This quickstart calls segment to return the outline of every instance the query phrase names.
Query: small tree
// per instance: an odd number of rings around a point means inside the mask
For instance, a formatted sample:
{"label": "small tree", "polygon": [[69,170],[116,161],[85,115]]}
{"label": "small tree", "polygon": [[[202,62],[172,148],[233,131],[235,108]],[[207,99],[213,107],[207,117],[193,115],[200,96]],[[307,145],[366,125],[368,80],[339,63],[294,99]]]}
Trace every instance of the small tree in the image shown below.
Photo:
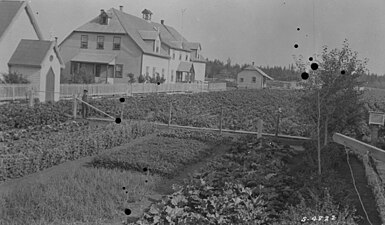
{"label": "small tree", "polygon": [[[362,83],[359,80],[360,74],[364,74],[367,61],[367,59],[359,60],[357,52],[353,52],[349,47],[348,41],[345,39],[342,49],[334,49],[329,51],[325,45],[322,52],[318,57],[320,61],[305,62],[302,56],[295,60],[298,68],[302,71],[309,71],[309,78],[302,84],[305,89],[305,92],[301,99],[301,106],[298,110],[306,117],[316,125],[319,153],[320,155],[320,141],[323,135],[324,141],[324,147],[328,142],[329,133],[338,132],[343,133],[355,128],[362,121],[364,114],[364,105],[361,98],[362,93],[359,89]],[[307,69],[311,63],[318,63],[318,70]],[[323,134],[319,131],[323,129]]]}
{"label": "small tree", "polygon": [[15,72],[11,73],[5,73],[1,74],[3,75],[4,82],[8,84],[28,84],[31,82],[28,79],[24,78],[22,74],[19,74]]}
{"label": "small tree", "polygon": [[154,83],[164,83],[166,79],[164,77],[160,77],[159,73],[158,72],[154,81]]}
{"label": "small tree", "polygon": [[138,79],[138,83],[144,83],[146,81],[146,77],[143,75],[139,75]]}
{"label": "small tree", "polygon": [[136,79],[133,73],[128,73],[127,77],[128,76],[129,77],[129,81],[127,82],[131,83],[135,83],[136,81]]}

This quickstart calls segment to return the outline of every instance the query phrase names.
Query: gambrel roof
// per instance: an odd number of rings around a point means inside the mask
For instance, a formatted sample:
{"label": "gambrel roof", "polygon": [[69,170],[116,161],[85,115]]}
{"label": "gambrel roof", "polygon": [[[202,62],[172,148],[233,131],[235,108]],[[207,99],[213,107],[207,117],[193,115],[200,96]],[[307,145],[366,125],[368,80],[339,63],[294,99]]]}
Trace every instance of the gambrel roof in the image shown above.
{"label": "gambrel roof", "polygon": [[153,46],[145,40],[155,40],[159,30],[159,34],[161,43],[171,48],[188,52],[200,45],[199,43],[193,43],[189,42],[178,32],[172,27],[150,21],[128,14],[116,9],[112,8],[106,12],[109,17],[108,25],[103,25],[99,23],[99,15],[85,24],[74,30],[74,32],[106,33],[109,34],[127,34],[145,54],[149,54],[166,58],[170,58],[169,54],[160,47],[160,53],[155,53],[153,50]]}

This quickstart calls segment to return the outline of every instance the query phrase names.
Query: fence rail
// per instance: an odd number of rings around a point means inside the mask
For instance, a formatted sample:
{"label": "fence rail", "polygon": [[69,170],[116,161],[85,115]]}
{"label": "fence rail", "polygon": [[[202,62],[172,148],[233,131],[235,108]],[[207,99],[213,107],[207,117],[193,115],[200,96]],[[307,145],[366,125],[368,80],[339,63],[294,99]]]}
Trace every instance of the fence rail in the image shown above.
{"label": "fence rail", "polygon": [[[74,95],[82,93],[84,89],[87,89],[90,96],[126,95],[149,93],[183,92],[196,92],[219,91],[226,91],[226,83],[192,83],[194,84],[186,83],[164,84],[159,85],[151,83],[136,83],[132,84],[60,84],[60,98],[70,98]],[[34,93],[34,97],[38,97],[37,92],[40,91],[38,87],[30,84],[13,84],[11,85],[0,85],[0,100],[11,100],[24,99],[28,98],[29,92],[33,87]]]}

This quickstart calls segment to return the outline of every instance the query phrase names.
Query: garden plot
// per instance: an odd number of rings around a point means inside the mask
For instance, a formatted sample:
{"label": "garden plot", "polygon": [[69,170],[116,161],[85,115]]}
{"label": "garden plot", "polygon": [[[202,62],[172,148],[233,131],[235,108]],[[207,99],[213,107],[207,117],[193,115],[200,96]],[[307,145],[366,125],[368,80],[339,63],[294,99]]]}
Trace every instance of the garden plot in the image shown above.
{"label": "garden plot", "polygon": [[[4,191],[1,201],[3,205],[0,212],[0,224],[15,220],[14,224],[62,224],[79,222],[79,224],[111,224],[126,219],[125,209],[138,202],[137,208],[131,208],[132,213],[150,203],[146,197],[154,196],[156,187],[161,181],[161,176],[168,177],[176,176],[187,164],[192,164],[199,161],[207,156],[210,149],[210,145],[196,139],[205,139],[198,136],[189,140],[177,138],[151,135],[134,141],[130,144],[109,150],[95,157],[91,157],[76,164],[76,161],[61,165],[56,168],[51,168],[50,177],[42,171],[43,175],[33,174],[26,178],[22,178],[17,181],[10,181],[0,186],[0,190],[7,186],[8,191]],[[145,173],[142,168],[148,169]]]}

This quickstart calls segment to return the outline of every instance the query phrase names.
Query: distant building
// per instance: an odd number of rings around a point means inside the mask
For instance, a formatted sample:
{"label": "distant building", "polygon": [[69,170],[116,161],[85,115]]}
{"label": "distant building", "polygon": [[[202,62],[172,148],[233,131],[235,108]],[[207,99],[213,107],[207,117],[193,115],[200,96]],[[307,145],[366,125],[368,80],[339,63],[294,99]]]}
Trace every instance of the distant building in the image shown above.
{"label": "distant building", "polygon": [[22,39],[43,40],[43,36],[33,15],[34,15],[30,7],[27,2],[23,1],[0,1],[0,73],[8,73],[8,62],[17,47]]}
{"label": "distant building", "polygon": [[252,65],[247,67],[240,72],[237,76],[237,87],[240,88],[261,89],[266,87],[266,80],[275,80],[269,76],[260,69],[254,66],[254,62],[253,61]]}
{"label": "distant building", "polygon": [[172,27],[165,24],[163,19],[160,24],[151,21],[152,12],[148,9],[142,10],[142,18],[137,17],[123,12],[122,5],[119,10],[112,8],[107,11],[101,10],[100,14],[92,20],[76,29],[63,40],[59,47],[61,53],[67,68],[61,72],[63,76],[70,77],[82,72],[95,78],[95,82],[114,83],[127,83],[129,73],[134,74],[135,79],[140,75],[155,77],[158,74],[166,79],[166,83],[204,81],[206,65],[206,61],[201,54],[201,44],[188,41]]}
{"label": "distant building", "polygon": [[60,95],[60,72],[64,65],[61,58],[55,41],[29,40],[22,39],[19,44],[8,63],[10,73],[22,74],[25,78],[29,80],[33,86],[37,88],[37,96],[41,102],[52,101],[59,101]]}

